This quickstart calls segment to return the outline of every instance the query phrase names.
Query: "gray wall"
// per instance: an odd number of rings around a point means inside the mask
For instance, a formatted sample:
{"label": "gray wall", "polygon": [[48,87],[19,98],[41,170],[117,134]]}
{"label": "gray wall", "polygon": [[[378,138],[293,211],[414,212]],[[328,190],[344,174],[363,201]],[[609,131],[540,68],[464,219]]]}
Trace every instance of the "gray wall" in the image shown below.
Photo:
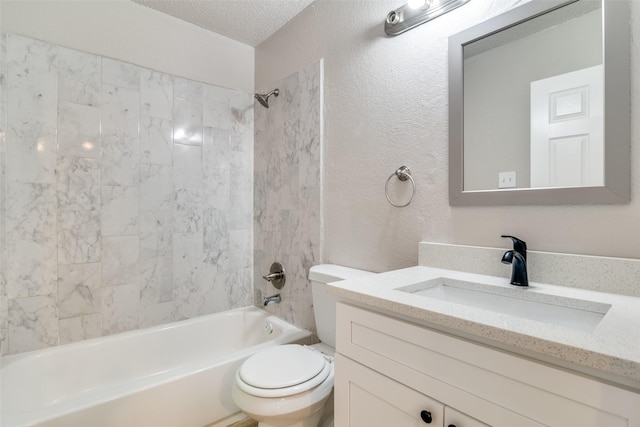
{"label": "gray wall", "polygon": [[[631,1],[632,45],[631,53],[632,99],[632,191],[630,204],[619,206],[570,206],[450,207],[448,201],[448,118],[447,37],[521,3],[515,0],[472,1],[449,13],[396,37],[386,37],[383,32],[383,21],[387,13],[400,5],[397,1],[327,1],[319,0],[256,49],[256,84],[261,87],[285,77],[320,58],[324,58],[324,189],[325,241],[323,261],[378,271],[394,269],[417,264],[418,241],[442,242],[497,247],[509,246],[499,235],[506,234],[521,236],[532,250],[640,258],[640,229],[638,222],[640,206],[640,153],[638,146],[640,84],[636,78],[640,73],[640,3]],[[409,207],[402,209],[392,208],[384,198],[384,180],[403,163],[411,168],[417,187],[415,199]]]}

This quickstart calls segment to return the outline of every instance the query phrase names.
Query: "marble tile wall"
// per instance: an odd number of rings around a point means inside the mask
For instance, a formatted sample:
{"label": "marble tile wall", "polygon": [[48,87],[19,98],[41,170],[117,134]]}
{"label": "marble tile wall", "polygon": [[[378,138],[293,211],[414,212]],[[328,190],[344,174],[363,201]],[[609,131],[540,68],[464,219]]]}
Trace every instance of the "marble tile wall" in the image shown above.
{"label": "marble tile wall", "polygon": [[[321,261],[320,247],[321,225],[321,81],[321,62],[318,62],[264,90],[280,89],[280,96],[269,98],[270,108],[266,109],[258,105],[255,110],[254,221],[254,295],[256,305],[261,305],[262,298],[279,292],[282,296],[282,303],[269,305],[266,309],[292,323],[309,330],[315,331],[310,283],[307,277],[309,268]],[[260,277],[269,272],[270,264],[275,261],[282,262],[287,274],[287,281],[283,289],[279,291]]]}
{"label": "marble tile wall", "polygon": [[0,32],[0,355],[5,354],[8,343],[7,339],[8,329],[8,309],[6,273],[6,184],[6,81],[6,35]]}
{"label": "marble tile wall", "polygon": [[252,304],[253,97],[248,94],[200,83],[102,57],[14,35],[2,35],[0,49],[0,118],[0,340],[2,354],[12,354],[155,325]]}

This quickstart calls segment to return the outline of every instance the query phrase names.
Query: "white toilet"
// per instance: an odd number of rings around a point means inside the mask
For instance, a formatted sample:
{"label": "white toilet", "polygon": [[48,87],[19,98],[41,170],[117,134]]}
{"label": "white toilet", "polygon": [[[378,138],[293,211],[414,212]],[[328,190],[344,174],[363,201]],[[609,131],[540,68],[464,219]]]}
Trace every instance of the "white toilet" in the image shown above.
{"label": "white toilet", "polygon": [[307,347],[294,344],[273,347],[257,353],[246,360],[237,371],[232,391],[233,400],[242,411],[259,422],[259,427],[318,427],[320,420],[323,427],[332,426],[332,396],[334,375],[333,358],[335,346],[335,311],[336,297],[326,292],[326,283],[361,277],[375,273],[334,265],[326,264],[312,267],[309,273],[311,283],[315,318],[318,336],[321,342]]}

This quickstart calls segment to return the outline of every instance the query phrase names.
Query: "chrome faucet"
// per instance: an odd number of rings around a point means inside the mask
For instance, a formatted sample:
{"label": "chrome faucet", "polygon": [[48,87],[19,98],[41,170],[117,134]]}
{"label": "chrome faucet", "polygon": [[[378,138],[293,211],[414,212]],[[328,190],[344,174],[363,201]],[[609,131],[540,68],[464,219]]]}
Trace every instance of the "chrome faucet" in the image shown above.
{"label": "chrome faucet", "polygon": [[517,286],[528,286],[528,279],[526,259],[526,251],[527,247],[525,242],[513,236],[506,235],[502,235],[501,238],[511,238],[513,242],[513,249],[507,251],[503,254],[501,262],[505,264],[512,264],[512,272],[510,284]]}
{"label": "chrome faucet", "polygon": [[266,297],[263,298],[263,306],[266,306],[275,303],[280,303],[281,301],[281,295],[279,294],[277,294],[272,296]]}
{"label": "chrome faucet", "polygon": [[284,277],[284,272],[276,272],[268,274],[262,277],[264,279],[271,282],[272,281],[278,280]]}

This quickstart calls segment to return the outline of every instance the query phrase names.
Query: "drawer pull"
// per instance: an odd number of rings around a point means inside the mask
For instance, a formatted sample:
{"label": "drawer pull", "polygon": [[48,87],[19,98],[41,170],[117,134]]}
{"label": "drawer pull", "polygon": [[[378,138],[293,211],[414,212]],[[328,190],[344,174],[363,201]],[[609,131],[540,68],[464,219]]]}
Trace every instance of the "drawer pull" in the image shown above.
{"label": "drawer pull", "polygon": [[431,412],[424,410],[422,410],[420,414],[422,420],[426,423],[431,423],[432,421],[432,417]]}
{"label": "drawer pull", "polygon": [[456,425],[452,424],[450,424],[446,427],[456,427]]}

